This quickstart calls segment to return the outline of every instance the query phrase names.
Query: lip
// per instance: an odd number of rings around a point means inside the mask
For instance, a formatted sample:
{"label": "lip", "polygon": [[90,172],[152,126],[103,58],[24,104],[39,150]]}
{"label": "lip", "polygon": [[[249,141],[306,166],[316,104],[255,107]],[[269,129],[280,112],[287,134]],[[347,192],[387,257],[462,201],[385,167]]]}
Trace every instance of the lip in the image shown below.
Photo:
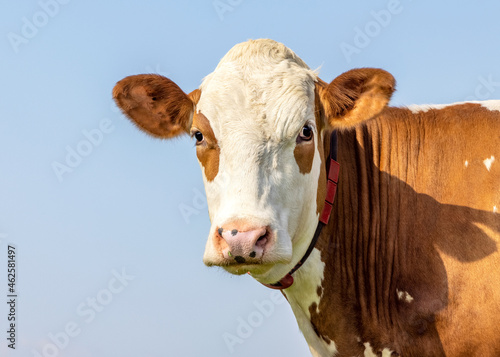
{"label": "lip", "polygon": [[221,267],[228,272],[235,275],[240,275],[248,273],[248,272],[257,274],[261,274],[266,272],[273,267],[277,263],[273,262],[256,262],[242,263],[238,263],[233,260],[228,260],[224,259],[216,262],[205,262],[206,265],[210,267],[215,266]]}
{"label": "lip", "polygon": [[277,264],[286,264],[290,262],[290,259],[286,259],[289,257],[278,257],[278,259],[274,258],[268,259],[271,257],[266,258],[266,254],[259,259],[249,259],[245,262],[238,262],[232,257],[225,258],[221,253],[217,258],[213,259],[204,260],[205,265],[210,266],[217,266],[225,268],[234,268],[249,267],[250,269],[255,268],[264,267],[269,268]]}
{"label": "lip", "polygon": [[236,269],[238,270],[244,268],[253,269],[251,268],[261,267],[269,264],[262,263],[258,262],[246,263],[238,263],[234,261],[225,260],[220,262],[214,263],[209,263],[205,265],[210,266],[216,266],[221,267],[225,269]]}
{"label": "lip", "polygon": [[278,262],[252,263],[239,264],[232,262],[224,265],[220,265],[223,269],[232,274],[236,275],[240,275],[244,274],[249,273],[254,276],[264,275],[270,271]]}

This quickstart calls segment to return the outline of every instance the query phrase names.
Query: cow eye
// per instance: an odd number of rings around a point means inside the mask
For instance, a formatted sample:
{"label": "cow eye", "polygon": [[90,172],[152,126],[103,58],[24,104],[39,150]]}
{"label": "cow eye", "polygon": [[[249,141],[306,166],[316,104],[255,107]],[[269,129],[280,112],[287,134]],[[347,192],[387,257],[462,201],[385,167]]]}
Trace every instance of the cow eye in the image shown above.
{"label": "cow eye", "polygon": [[310,125],[305,125],[301,130],[300,134],[298,139],[301,141],[309,141],[312,139],[313,135],[313,131]]}
{"label": "cow eye", "polygon": [[203,134],[199,131],[196,131],[193,136],[195,137],[196,141],[196,143],[197,145],[202,143],[204,139],[204,138]]}

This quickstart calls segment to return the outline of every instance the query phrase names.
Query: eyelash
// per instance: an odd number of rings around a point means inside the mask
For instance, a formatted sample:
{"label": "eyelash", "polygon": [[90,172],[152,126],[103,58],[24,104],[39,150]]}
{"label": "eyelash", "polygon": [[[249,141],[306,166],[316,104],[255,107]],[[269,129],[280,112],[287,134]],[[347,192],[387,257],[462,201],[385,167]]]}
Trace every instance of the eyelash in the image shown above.
{"label": "eyelash", "polygon": [[[297,143],[303,142],[307,142],[311,140],[312,140],[314,132],[312,126],[308,124],[307,124],[303,126],[299,134],[296,139]],[[306,133],[303,132],[306,131]]]}
{"label": "eyelash", "polygon": [[196,139],[196,143],[197,145],[201,144],[204,140],[204,136],[203,135],[200,131],[197,131],[193,133],[192,136],[193,137]]}

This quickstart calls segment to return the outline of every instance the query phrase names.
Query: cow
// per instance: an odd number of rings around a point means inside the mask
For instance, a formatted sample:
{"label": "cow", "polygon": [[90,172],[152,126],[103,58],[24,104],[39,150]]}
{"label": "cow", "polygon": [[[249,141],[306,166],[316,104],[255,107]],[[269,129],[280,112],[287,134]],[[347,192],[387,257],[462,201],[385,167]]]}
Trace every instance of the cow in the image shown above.
{"label": "cow", "polygon": [[249,274],[261,284],[280,289],[288,301],[313,356],[500,356],[500,335],[496,329],[500,324],[500,161],[500,101],[467,102],[435,106],[389,107],[388,103],[395,89],[394,77],[383,69],[361,68],[348,71],[326,83],[292,51],[280,43],[265,38],[237,44],[221,60],[214,71],[203,79],[200,87],[187,94],[169,79],[155,74],[133,75],[120,80],[112,91],[114,99],[125,115],[142,130],[155,137],[168,139],[189,133],[196,142],[196,153],[203,176],[211,225],[203,258],[205,265],[221,267],[232,274]]}

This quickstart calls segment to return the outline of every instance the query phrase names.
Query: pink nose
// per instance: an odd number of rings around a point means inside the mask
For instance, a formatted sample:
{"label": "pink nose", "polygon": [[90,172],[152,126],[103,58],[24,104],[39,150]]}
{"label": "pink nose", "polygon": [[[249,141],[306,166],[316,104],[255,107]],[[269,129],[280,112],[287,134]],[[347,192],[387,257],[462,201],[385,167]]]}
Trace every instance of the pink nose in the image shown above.
{"label": "pink nose", "polygon": [[220,239],[221,252],[226,259],[233,259],[238,263],[250,263],[259,259],[263,256],[266,247],[270,242],[270,231],[268,227],[250,228],[252,229],[241,228],[236,225],[228,224],[223,227],[218,228],[217,233],[217,238]]}

